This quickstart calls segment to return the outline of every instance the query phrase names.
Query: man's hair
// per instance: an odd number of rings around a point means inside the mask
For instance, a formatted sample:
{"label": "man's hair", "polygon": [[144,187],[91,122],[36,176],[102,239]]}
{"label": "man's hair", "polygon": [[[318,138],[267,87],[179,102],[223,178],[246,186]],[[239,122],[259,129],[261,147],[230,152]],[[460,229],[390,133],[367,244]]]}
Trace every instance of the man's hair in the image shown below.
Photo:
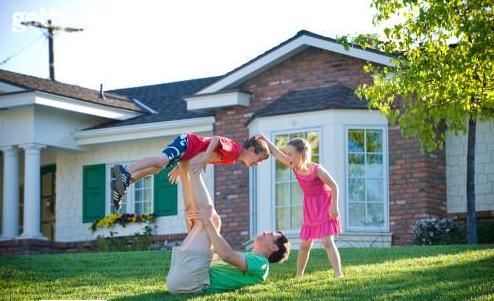
{"label": "man's hair", "polygon": [[287,260],[289,256],[291,248],[291,244],[289,243],[287,238],[285,236],[281,231],[275,231],[280,234],[282,234],[273,242],[277,245],[278,249],[278,250],[273,252],[268,258],[269,263],[281,263]]}
{"label": "man's hair", "polygon": [[254,136],[245,141],[243,145],[244,148],[247,149],[253,146],[255,154],[260,154],[260,153],[264,154],[265,159],[268,159],[270,154],[269,148],[267,143],[261,138],[257,138]]}

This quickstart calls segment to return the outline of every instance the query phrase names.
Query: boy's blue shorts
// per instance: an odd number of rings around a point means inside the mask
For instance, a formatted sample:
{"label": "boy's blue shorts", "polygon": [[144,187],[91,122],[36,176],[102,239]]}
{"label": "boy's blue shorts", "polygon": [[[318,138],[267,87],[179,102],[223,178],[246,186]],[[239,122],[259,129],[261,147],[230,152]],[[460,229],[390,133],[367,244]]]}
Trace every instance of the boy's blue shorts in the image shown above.
{"label": "boy's blue shorts", "polygon": [[165,167],[168,167],[172,165],[181,160],[188,146],[188,135],[184,133],[176,137],[162,152],[163,153],[169,158],[169,162],[167,166]]}

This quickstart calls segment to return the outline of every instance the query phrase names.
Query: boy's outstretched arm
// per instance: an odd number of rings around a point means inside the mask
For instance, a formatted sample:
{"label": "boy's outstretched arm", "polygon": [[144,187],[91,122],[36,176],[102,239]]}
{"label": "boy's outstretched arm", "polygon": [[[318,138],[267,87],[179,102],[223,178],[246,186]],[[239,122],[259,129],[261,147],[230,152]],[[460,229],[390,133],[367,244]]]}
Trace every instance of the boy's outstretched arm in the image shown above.
{"label": "boy's outstretched arm", "polygon": [[289,166],[291,165],[291,161],[289,157],[285,155],[282,151],[278,149],[278,147],[267,138],[264,134],[261,133],[256,135],[256,136],[265,141],[268,145],[271,154],[279,161],[283,164]]}

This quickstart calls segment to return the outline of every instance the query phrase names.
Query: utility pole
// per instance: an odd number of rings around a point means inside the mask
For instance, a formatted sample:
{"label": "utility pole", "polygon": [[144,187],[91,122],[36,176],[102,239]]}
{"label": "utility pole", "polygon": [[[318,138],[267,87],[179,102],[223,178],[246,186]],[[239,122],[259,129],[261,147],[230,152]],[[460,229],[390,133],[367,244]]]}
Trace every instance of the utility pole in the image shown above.
{"label": "utility pole", "polygon": [[22,25],[36,27],[47,30],[47,35],[49,47],[49,72],[51,80],[55,81],[54,50],[53,35],[56,30],[60,31],[71,32],[75,32],[82,31],[82,28],[76,28],[66,27],[55,25],[53,25],[51,20],[48,20],[46,24],[36,21],[31,21],[21,22]]}

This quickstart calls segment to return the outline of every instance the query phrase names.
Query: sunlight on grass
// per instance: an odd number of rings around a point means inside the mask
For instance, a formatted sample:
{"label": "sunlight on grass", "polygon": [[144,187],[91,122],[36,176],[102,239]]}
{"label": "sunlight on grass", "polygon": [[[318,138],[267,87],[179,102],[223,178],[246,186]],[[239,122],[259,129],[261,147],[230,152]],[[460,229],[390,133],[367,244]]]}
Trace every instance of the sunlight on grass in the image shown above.
{"label": "sunlight on grass", "polygon": [[217,294],[178,296],[168,294],[164,285],[170,258],[170,252],[125,252],[22,256],[6,258],[0,258],[0,300],[77,299],[139,300],[315,300],[367,300],[371,299],[440,300],[463,299],[486,300],[494,300],[494,249],[490,246],[435,246],[433,247],[396,247],[385,249],[340,249],[345,279],[335,279],[323,250],[314,250],[309,261],[306,277],[299,279],[292,278],[295,273],[296,255],[295,251],[286,264],[272,265],[268,281],[264,284],[243,288],[232,292]]}

